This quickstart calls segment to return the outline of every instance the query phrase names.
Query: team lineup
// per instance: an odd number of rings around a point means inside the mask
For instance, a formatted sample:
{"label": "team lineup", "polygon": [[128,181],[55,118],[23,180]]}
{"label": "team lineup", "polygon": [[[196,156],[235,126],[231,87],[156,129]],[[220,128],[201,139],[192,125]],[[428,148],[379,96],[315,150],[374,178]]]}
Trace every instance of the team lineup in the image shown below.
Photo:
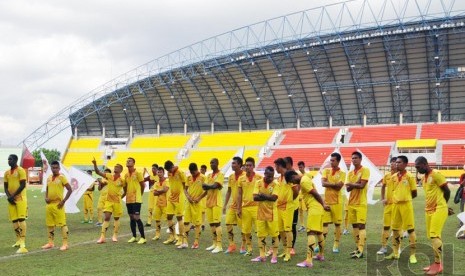
{"label": "team lineup", "polygon": [[[169,232],[163,243],[167,245],[174,244],[177,249],[198,249],[204,220],[209,224],[211,232],[211,244],[202,245],[213,254],[223,252],[230,255],[236,252],[251,257],[251,262],[264,262],[271,256],[271,263],[277,263],[280,257],[286,263],[294,256],[299,211],[307,210],[307,220],[304,228],[307,233],[307,257],[296,266],[311,268],[315,261],[325,261],[326,246],[325,242],[330,224],[334,224],[334,242],[331,253],[340,253],[339,247],[344,219],[351,223],[355,249],[348,255],[353,259],[363,258],[366,238],[367,208],[367,184],[371,171],[361,165],[362,154],[356,151],[351,154],[353,169],[347,173],[339,168],[340,154],[334,151],[331,155],[330,168],[322,169],[322,185],[325,189],[324,196],[318,193],[311,175],[305,172],[303,161],[298,163],[299,170],[294,170],[292,157],[279,158],[274,161],[274,167],[267,166],[262,176],[255,172],[255,159],[234,157],[231,164],[233,172],[228,178],[226,194],[223,200],[225,176],[219,169],[218,159],[214,158],[210,161],[211,172],[206,174],[206,165],[199,168],[195,162],[189,165],[189,176],[168,160],[163,167],[154,164],[148,177],[135,168],[136,159],[128,158],[126,163],[127,171],[123,176],[123,166],[118,164],[112,169],[100,170],[96,161],[92,160],[95,173],[103,178],[97,182],[100,193],[98,205],[100,236],[96,243],[106,243],[106,235],[113,216],[113,228],[112,241],[117,243],[124,198],[130,221],[131,237],[129,243],[146,244],[147,240],[140,215],[145,182],[149,182],[149,216],[146,227],[155,222],[154,241],[162,239],[161,223],[166,221]],[[381,199],[384,207],[380,254],[387,259],[398,259],[402,230],[407,232],[409,242],[410,264],[416,264],[416,234],[412,201],[417,195],[416,179],[414,175],[406,171],[408,160],[404,155],[391,159],[391,169],[382,180]],[[446,179],[437,171],[430,168],[425,157],[418,157],[415,161],[415,169],[423,176],[421,181],[425,192],[426,235],[431,242],[435,258],[434,263],[424,268],[426,275],[436,275],[442,271],[442,228],[451,211],[447,206],[450,195]],[[61,227],[62,244],[59,250],[68,251],[68,230],[64,206],[73,191],[65,176],[61,174],[59,162],[54,161],[50,163],[52,174],[47,179],[45,197],[45,209],[48,240],[42,249],[52,249],[55,245],[55,227]],[[11,169],[5,172],[4,182],[9,214],[16,237],[13,247],[18,247],[17,253],[26,253],[26,233],[27,203],[25,170],[17,165],[18,157],[12,154],[7,159]],[[84,222],[91,223],[93,217],[92,202],[84,197]],[[222,218],[224,214],[228,246],[223,250],[223,235]],[[253,257],[253,234],[257,241],[259,256]],[[241,231],[240,245],[236,245],[235,227]],[[393,252],[387,256],[390,235]],[[94,189],[93,184],[89,191],[89,199]],[[194,238],[188,237],[192,231]]]}

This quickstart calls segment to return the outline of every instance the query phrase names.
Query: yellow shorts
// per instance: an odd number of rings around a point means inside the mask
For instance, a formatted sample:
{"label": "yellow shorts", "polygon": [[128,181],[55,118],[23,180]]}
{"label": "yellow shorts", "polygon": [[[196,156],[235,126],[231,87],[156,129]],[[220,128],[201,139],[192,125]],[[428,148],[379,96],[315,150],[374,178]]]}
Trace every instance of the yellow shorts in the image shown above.
{"label": "yellow shorts", "polygon": [[65,226],[66,224],[66,219],[65,208],[63,207],[60,209],[57,207],[58,203],[50,203],[46,205],[46,226],[51,226],[49,227],[58,226]]}
{"label": "yellow shorts", "polygon": [[430,213],[426,213],[426,230],[428,239],[437,237],[441,238],[441,236],[442,230],[448,216],[448,209],[446,208],[440,208],[435,211]]}
{"label": "yellow shorts", "polygon": [[166,220],[167,212],[167,207],[155,206],[155,207],[152,214],[152,218],[156,221]]}
{"label": "yellow shorts", "polygon": [[122,204],[121,202],[117,203],[108,201],[105,201],[104,208],[103,207],[104,212],[112,213],[115,218],[117,218],[121,217],[123,213],[123,209]]}
{"label": "yellow shorts", "polygon": [[99,196],[97,207],[97,209],[101,209],[103,210],[105,206],[106,198],[105,196]]}
{"label": "yellow shorts", "polygon": [[225,221],[226,225],[238,225],[240,228],[242,224],[242,219],[237,216],[237,210],[229,208],[230,209],[227,209]]}
{"label": "yellow shorts", "polygon": [[324,214],[323,219],[323,223],[328,224],[332,223],[336,224],[340,224],[342,223],[343,207],[342,203],[338,203],[340,204],[329,205],[330,209],[330,211],[325,211]]}
{"label": "yellow shorts", "polygon": [[401,229],[407,230],[414,229],[415,226],[414,221],[414,213],[412,201],[409,201],[409,202],[393,204],[392,215],[392,220],[391,225],[393,230],[403,230]]}
{"label": "yellow shorts", "polygon": [[279,234],[277,219],[272,220],[274,221],[265,221],[257,220],[257,237],[277,237]]}
{"label": "yellow shorts", "polygon": [[169,215],[173,215],[177,217],[182,216],[183,216],[184,210],[184,202],[180,200],[180,202],[172,202],[168,201],[167,204],[166,214]]}
{"label": "yellow shorts", "polygon": [[250,206],[248,207],[243,207],[242,210],[242,225],[241,229],[242,233],[247,234],[251,234],[252,232],[252,225],[256,225],[257,218],[258,206]]}
{"label": "yellow shorts", "polygon": [[8,203],[8,205],[9,217],[10,221],[15,221],[19,219],[25,219],[27,214],[27,201],[21,200],[23,201],[16,201],[16,205],[15,205]]}
{"label": "yellow shorts", "polygon": [[222,208],[218,206],[217,206],[210,208],[206,208],[206,218],[208,223],[210,224],[215,223],[219,223],[221,222]]}
{"label": "yellow shorts", "polygon": [[287,210],[278,209],[278,230],[281,232],[287,232],[292,230],[293,218],[294,214],[294,210],[293,206],[289,206],[285,209]]}
{"label": "yellow shorts", "polygon": [[392,213],[394,205],[395,204],[389,204],[384,206],[383,215],[383,227],[391,227],[392,219]]}
{"label": "yellow shorts", "polygon": [[367,212],[367,206],[360,205],[356,206],[350,206],[352,205],[348,206],[348,220],[350,224],[366,224]]}
{"label": "yellow shorts", "polygon": [[307,211],[307,207],[303,199],[299,198],[299,207],[301,211]]}
{"label": "yellow shorts", "polygon": [[310,211],[307,218],[307,232],[311,231],[318,232],[322,232],[323,230],[323,218],[324,214],[320,212],[317,212],[313,213]]}
{"label": "yellow shorts", "polygon": [[191,223],[197,226],[202,224],[202,207],[200,203],[187,203],[185,208],[184,215],[184,223]]}
{"label": "yellow shorts", "polygon": [[87,210],[93,209],[93,194],[85,194],[83,195],[84,209]]}

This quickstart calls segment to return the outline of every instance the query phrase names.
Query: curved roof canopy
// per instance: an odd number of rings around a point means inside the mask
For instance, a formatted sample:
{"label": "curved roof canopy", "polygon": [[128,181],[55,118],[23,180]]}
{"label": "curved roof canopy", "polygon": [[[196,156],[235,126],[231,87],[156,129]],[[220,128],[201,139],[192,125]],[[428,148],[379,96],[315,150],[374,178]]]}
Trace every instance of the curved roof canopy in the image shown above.
{"label": "curved roof canopy", "polygon": [[365,117],[368,124],[398,123],[400,112],[403,116],[403,122],[435,121],[439,115],[444,120],[465,120],[463,91],[465,68],[465,11],[459,8],[455,1],[440,0],[372,1],[347,2],[304,11],[265,21],[225,33],[186,47],[143,65],[109,82],[72,103],[46,122],[23,141],[30,148],[35,149],[60,132],[71,127],[73,134],[76,130],[79,135],[101,135],[103,127],[107,137],[127,137],[131,126],[134,133],[144,134],[157,133],[157,127],[163,132],[184,132],[184,125],[190,132],[210,130],[213,123],[215,130],[237,130],[240,126],[246,130],[270,128],[275,129],[296,127],[299,122],[301,127],[362,124]]}

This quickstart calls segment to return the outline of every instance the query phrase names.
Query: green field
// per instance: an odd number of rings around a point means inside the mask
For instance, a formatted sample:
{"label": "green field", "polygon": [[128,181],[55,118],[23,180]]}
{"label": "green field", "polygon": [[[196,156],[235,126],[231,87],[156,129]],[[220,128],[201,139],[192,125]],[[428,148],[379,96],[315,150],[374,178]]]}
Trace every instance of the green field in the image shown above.
{"label": "green field", "polygon": [[[148,243],[144,245],[130,244],[126,243],[130,232],[127,214],[122,218],[120,240],[117,244],[110,241],[101,245],[95,244],[100,232],[100,227],[88,224],[81,224],[82,214],[67,215],[70,232],[70,250],[61,253],[57,248],[46,251],[39,248],[47,241],[45,223],[45,212],[43,196],[38,188],[31,187],[28,191],[29,212],[27,236],[27,247],[31,253],[23,255],[15,254],[16,249],[11,247],[15,240],[11,224],[7,219],[7,201],[4,197],[0,201],[0,210],[3,219],[0,225],[0,263],[3,273],[27,275],[76,275],[80,274],[101,275],[142,275],[171,273],[175,275],[250,275],[254,274],[283,275],[311,273],[308,270],[296,267],[296,263],[305,259],[306,241],[306,233],[299,233],[296,246],[297,255],[288,263],[280,262],[274,265],[268,263],[250,263],[251,257],[239,255],[212,254],[204,250],[211,242],[208,225],[201,237],[201,248],[197,250],[188,249],[178,250],[172,245],[163,245],[161,241],[152,242],[153,228],[147,230]],[[359,260],[351,260],[348,254],[355,246],[351,235],[343,236],[339,254],[331,254],[334,227],[330,226],[330,233],[327,240],[326,262],[316,262],[312,272],[327,275],[366,275],[368,266],[368,274],[372,275],[373,268],[379,266],[375,256],[378,249],[382,224],[382,205],[369,206],[367,232],[367,253],[369,257]],[[444,250],[450,267],[455,263],[454,268],[449,268],[449,272],[458,275],[465,275],[465,267],[461,264],[465,263],[465,241],[455,239],[458,222],[455,216],[448,218],[443,234],[443,240],[446,245]],[[418,263],[410,266],[411,271],[422,274],[421,268],[430,263],[423,251],[430,255],[429,242],[426,238],[424,220],[424,191],[420,189],[418,198],[414,200],[419,251],[417,255]],[[398,262],[391,264],[393,275],[401,275],[394,267],[408,268],[408,249]],[[147,206],[143,205],[142,217],[145,224],[147,214]],[[223,227],[224,248],[227,248],[227,234]],[[59,233],[56,238],[55,244],[60,246],[61,238]],[[450,206],[458,213],[458,206],[450,202]],[[254,238],[254,253],[258,254],[255,236]],[[94,204],[96,207],[98,194],[96,191]],[[239,234],[236,230],[236,239],[239,243]],[[143,201],[148,202],[146,193]],[[167,234],[163,231],[162,241]],[[383,271],[383,275],[390,275]]]}

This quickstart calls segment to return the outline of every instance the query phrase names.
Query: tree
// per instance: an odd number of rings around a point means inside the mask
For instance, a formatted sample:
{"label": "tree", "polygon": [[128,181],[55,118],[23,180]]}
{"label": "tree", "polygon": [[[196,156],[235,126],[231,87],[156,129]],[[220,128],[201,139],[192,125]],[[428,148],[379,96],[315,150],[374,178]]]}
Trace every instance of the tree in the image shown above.
{"label": "tree", "polygon": [[49,162],[55,161],[60,161],[61,152],[56,149],[51,149],[51,150],[43,148],[42,148],[40,149],[34,150],[32,153],[35,159],[35,166],[40,167],[42,166],[42,160],[40,154],[41,150],[42,151]]}

